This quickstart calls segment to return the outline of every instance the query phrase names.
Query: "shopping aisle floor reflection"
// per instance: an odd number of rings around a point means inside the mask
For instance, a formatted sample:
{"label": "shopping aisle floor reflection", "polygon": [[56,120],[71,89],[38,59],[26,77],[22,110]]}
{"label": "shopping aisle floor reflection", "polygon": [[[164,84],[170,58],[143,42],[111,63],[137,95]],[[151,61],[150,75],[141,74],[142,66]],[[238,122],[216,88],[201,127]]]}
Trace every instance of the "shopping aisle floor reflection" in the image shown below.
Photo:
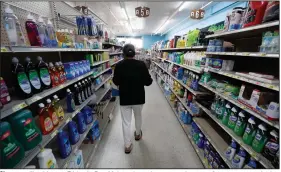
{"label": "shopping aisle floor reflection", "polygon": [[[92,161],[91,168],[203,168],[203,166],[177,119],[166,100],[155,80],[154,80],[152,85],[146,88],[146,103],[143,109],[143,125],[142,129],[143,133],[143,138],[139,142],[135,141],[132,133],[133,149],[130,154],[124,154],[124,148],[121,117],[119,104],[114,111],[114,118],[109,124],[104,133],[97,151]],[[133,118],[131,132],[133,133],[135,129],[134,120]]]}

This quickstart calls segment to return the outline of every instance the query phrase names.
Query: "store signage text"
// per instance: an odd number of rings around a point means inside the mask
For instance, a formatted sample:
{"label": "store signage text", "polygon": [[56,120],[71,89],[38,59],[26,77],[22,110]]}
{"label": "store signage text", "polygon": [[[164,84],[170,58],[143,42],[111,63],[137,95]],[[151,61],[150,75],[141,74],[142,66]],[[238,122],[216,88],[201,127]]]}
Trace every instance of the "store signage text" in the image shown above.
{"label": "store signage text", "polygon": [[148,17],[150,14],[150,8],[146,7],[139,7],[135,8],[135,15],[138,17]]}
{"label": "store signage text", "polygon": [[204,18],[205,10],[199,9],[197,10],[192,10],[190,13],[190,18],[195,19],[200,19]]}

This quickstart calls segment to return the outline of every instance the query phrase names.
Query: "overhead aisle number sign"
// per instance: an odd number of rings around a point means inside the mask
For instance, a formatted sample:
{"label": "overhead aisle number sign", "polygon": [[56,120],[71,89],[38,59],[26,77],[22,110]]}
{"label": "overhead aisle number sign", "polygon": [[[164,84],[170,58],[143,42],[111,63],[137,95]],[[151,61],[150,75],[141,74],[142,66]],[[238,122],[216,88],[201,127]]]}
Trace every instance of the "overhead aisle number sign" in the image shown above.
{"label": "overhead aisle number sign", "polygon": [[204,18],[205,10],[199,9],[197,10],[192,10],[190,13],[190,18],[195,19],[200,19]]}
{"label": "overhead aisle number sign", "polygon": [[135,8],[135,15],[138,17],[148,17],[150,14],[150,8],[146,7],[139,7]]}

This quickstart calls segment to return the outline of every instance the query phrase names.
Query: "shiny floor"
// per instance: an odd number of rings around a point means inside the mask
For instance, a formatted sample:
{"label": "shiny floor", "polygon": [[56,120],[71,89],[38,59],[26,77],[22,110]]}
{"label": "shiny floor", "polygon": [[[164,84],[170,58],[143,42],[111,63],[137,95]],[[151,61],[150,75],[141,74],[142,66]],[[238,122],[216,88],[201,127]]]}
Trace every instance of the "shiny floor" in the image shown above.
{"label": "shiny floor", "polygon": [[[201,162],[174,114],[155,80],[154,80],[152,85],[146,88],[146,103],[143,109],[143,140],[136,142],[133,137],[133,151],[129,154],[124,154],[124,148],[121,117],[119,105],[114,109],[114,117],[105,130],[98,148],[91,163],[90,168],[204,168]],[[134,118],[132,121],[132,134],[134,131]]]}

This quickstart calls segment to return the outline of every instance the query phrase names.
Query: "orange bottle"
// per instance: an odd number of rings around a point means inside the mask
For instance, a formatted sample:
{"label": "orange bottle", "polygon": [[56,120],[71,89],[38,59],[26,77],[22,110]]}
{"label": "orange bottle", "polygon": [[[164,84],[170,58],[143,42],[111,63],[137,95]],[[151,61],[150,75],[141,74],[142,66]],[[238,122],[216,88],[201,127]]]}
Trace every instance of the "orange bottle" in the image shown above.
{"label": "orange bottle", "polygon": [[62,69],[61,64],[60,66],[59,62],[56,62],[55,65],[56,69],[59,74],[59,76],[60,84],[64,83],[66,80],[66,78],[63,70]]}
{"label": "orange bottle", "polygon": [[60,83],[59,73],[54,66],[53,63],[50,62],[49,65],[49,71],[51,78],[52,83],[52,87],[58,86]]}
{"label": "orange bottle", "polygon": [[54,126],[51,118],[49,114],[48,110],[43,103],[40,103],[39,106],[40,110],[39,108],[39,115],[40,127],[43,135],[46,135],[52,132],[54,128]]}
{"label": "orange bottle", "polygon": [[48,110],[48,112],[51,117],[54,127],[55,127],[59,124],[59,120],[53,105],[50,99],[47,99],[47,105],[46,106]]}

